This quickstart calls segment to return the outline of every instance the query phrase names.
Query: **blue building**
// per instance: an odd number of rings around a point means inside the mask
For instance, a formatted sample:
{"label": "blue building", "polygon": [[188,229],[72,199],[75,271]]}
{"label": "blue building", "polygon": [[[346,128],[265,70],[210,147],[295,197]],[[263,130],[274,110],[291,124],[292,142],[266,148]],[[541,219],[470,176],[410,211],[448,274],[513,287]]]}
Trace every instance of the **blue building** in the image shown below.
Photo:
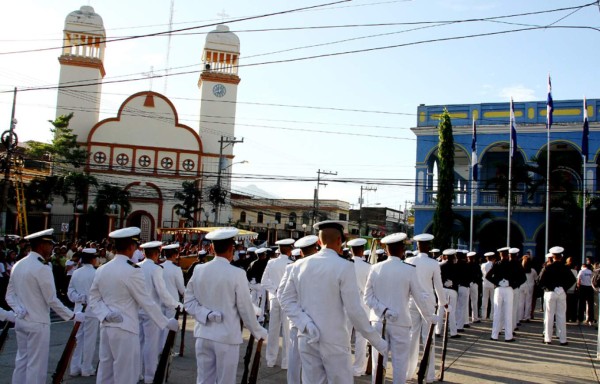
{"label": "blue building", "polygon": [[[483,252],[497,249],[507,244],[507,194],[510,134],[510,103],[485,103],[481,104],[418,106],[417,127],[412,129],[417,138],[415,210],[415,233],[432,232],[432,221],[436,206],[438,126],[440,115],[446,107],[451,117],[455,150],[455,194],[453,210],[458,216],[453,229],[454,246],[469,248],[469,224],[471,201],[473,197],[475,224],[474,249]],[[517,151],[513,159],[512,178],[513,183],[510,236],[510,245],[539,258],[545,256],[546,178],[547,141],[546,118],[546,101],[514,103],[517,137]],[[549,246],[560,245],[565,247],[565,256],[573,256],[576,261],[581,260],[582,226],[582,210],[577,206],[581,201],[584,180],[583,173],[583,159],[581,150],[583,125],[583,100],[554,101],[553,125],[550,134],[550,195]],[[588,199],[593,201],[598,189],[597,177],[599,145],[600,100],[587,100],[587,110],[590,129],[588,159],[586,165],[586,184]],[[597,256],[598,210],[587,208],[585,256]],[[477,123],[478,181],[471,181],[473,118]]]}

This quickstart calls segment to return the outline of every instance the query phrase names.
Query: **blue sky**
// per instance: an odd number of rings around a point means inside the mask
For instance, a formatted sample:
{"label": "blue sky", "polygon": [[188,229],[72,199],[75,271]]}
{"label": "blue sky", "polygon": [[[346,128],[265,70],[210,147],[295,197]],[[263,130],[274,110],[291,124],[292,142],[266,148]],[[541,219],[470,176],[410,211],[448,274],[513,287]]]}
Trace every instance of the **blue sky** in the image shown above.
{"label": "blue sky", "polygon": [[[235,149],[236,161],[249,161],[233,167],[235,174],[274,175],[315,178],[318,169],[338,172],[338,179],[369,178],[397,179],[396,185],[383,185],[365,195],[365,203],[398,208],[414,198],[415,137],[409,129],[416,125],[416,109],[419,104],[453,104],[508,101],[545,100],[547,73],[552,75],[554,100],[598,97],[600,78],[597,74],[599,32],[588,29],[552,28],[457,40],[432,42],[347,54],[338,53],[414,43],[424,41],[526,28],[505,22],[542,26],[600,26],[600,8],[595,5],[573,10],[502,19],[457,23],[368,26],[364,24],[405,23],[478,19],[584,5],[587,1],[481,1],[449,0],[411,1],[357,0],[305,11],[227,24],[241,39],[241,61],[236,130],[236,136],[245,138]],[[168,65],[172,73],[192,70],[196,73],[169,77],[165,94],[174,102],[183,123],[197,129],[199,118],[199,93],[197,83],[205,34],[215,27],[194,29],[195,34],[171,37],[170,62],[166,63],[167,37],[152,37],[108,44],[105,61],[106,79],[138,77],[152,66],[158,75]],[[13,3],[0,17],[0,52],[60,46],[66,14],[88,3],[65,0],[58,2],[25,0]],[[104,0],[88,2],[101,15],[109,38],[168,30],[170,0]],[[174,29],[218,22],[226,12],[225,21],[326,3],[314,1],[175,1]],[[2,55],[0,61],[0,91],[9,91],[14,87],[57,85],[60,49],[44,51]],[[48,120],[55,118],[56,90],[20,92],[17,99],[17,132],[21,140],[50,140]],[[279,197],[311,199],[316,181],[273,181],[262,177],[257,180],[240,180],[236,185],[253,184]],[[129,95],[150,88],[150,80],[103,85],[101,118],[113,117],[122,101]],[[361,184],[329,182],[320,192],[320,197],[357,203]],[[12,93],[0,93],[0,120],[9,128]],[[251,32],[247,30],[345,25],[354,27]],[[337,55],[283,63],[259,64],[264,62],[304,58],[324,54]],[[164,79],[154,79],[151,90],[164,92]]]}

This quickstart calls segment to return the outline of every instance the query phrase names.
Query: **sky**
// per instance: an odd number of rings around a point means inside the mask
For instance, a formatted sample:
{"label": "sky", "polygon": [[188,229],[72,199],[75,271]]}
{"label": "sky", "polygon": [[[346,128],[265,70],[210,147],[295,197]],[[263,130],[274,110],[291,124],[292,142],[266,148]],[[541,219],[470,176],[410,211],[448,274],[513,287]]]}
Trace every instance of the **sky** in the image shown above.
{"label": "sky", "polygon": [[[197,130],[199,122],[200,94],[197,85],[206,33],[214,29],[214,23],[225,22],[241,41],[237,113],[235,135],[245,141],[234,146],[233,190],[252,185],[281,198],[312,199],[319,169],[338,174],[322,176],[319,198],[345,200],[357,209],[362,186],[370,179],[382,180],[375,191],[363,191],[364,205],[402,209],[414,199],[416,139],[410,129],[416,126],[416,106],[494,102],[546,100],[548,73],[552,78],[554,100],[599,98],[600,80],[597,71],[600,32],[587,27],[600,28],[600,6],[584,1],[507,0],[495,1],[439,0],[403,1],[373,0],[330,1],[223,0],[210,2],[174,0],[173,29],[196,27],[185,34],[140,38],[108,43],[105,52],[106,81],[141,78],[150,70],[165,77],[103,85],[100,118],[114,117],[122,102],[131,94],[149,89],[165,94],[175,105],[181,122]],[[31,87],[57,86],[60,49],[65,16],[83,5],[90,5],[102,16],[108,39],[168,31],[171,0],[128,0],[62,1],[20,0],[0,15],[0,124],[9,129],[14,87],[19,89],[16,106],[18,140],[50,141],[49,121],[55,118],[56,90],[24,90]],[[542,26],[549,28],[490,35],[497,32]],[[496,17],[560,9],[570,9],[515,17]],[[269,15],[312,6],[309,10]],[[451,39],[483,34],[487,36]]]}

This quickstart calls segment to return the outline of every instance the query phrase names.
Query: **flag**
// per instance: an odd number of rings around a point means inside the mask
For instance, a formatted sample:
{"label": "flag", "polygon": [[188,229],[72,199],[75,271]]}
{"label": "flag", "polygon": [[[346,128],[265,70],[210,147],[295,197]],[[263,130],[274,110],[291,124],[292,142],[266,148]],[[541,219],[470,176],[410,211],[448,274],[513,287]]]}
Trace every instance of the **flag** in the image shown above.
{"label": "flag", "polygon": [[476,133],[476,123],[475,119],[473,119],[473,123],[472,144],[472,180],[477,182],[478,178],[478,159],[477,154]]}
{"label": "flag", "polygon": [[548,86],[547,107],[547,129],[550,130],[553,120],[553,101],[551,92],[552,90],[550,74],[548,77]]}
{"label": "flag", "polygon": [[510,155],[513,159],[515,157],[517,150],[517,136],[515,118],[514,107],[512,98],[511,97],[510,106]]}
{"label": "flag", "polygon": [[583,124],[582,147],[582,156],[583,154],[585,160],[587,160],[588,156],[588,150],[589,130],[589,126],[587,110],[587,105],[586,100],[584,97],[583,106]]}

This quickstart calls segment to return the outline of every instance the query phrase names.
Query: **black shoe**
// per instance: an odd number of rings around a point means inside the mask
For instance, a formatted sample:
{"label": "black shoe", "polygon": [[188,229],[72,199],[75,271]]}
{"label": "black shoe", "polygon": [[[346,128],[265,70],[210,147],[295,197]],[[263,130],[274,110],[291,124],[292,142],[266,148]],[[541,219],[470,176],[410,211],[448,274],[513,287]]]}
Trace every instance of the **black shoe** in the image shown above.
{"label": "black shoe", "polygon": [[493,341],[498,341],[498,339],[494,339],[493,337],[490,337],[490,340]]}
{"label": "black shoe", "polygon": [[551,342],[549,342],[543,341],[543,343],[547,345],[551,345]]}
{"label": "black shoe", "polygon": [[521,324],[520,322],[517,322],[516,326],[517,324],[517,327],[522,325]]}
{"label": "black shoe", "polygon": [[517,340],[514,338],[510,339],[504,341],[506,342],[514,342]]}
{"label": "black shoe", "polygon": [[561,346],[567,346],[568,344],[568,342],[563,342],[565,343],[560,343]]}
{"label": "black shoe", "polygon": [[450,336],[450,338],[459,338],[462,336],[457,334],[455,335]]}
{"label": "black shoe", "polygon": [[465,324],[464,327],[465,328],[470,328],[470,325],[469,324]]}
{"label": "black shoe", "polygon": [[481,320],[477,320],[472,323],[481,323]]}
{"label": "black shoe", "polygon": [[457,329],[457,332],[461,332],[459,333],[465,332],[464,329]]}
{"label": "black shoe", "polygon": [[441,334],[435,334],[436,339],[437,338],[441,338],[442,337]]}

